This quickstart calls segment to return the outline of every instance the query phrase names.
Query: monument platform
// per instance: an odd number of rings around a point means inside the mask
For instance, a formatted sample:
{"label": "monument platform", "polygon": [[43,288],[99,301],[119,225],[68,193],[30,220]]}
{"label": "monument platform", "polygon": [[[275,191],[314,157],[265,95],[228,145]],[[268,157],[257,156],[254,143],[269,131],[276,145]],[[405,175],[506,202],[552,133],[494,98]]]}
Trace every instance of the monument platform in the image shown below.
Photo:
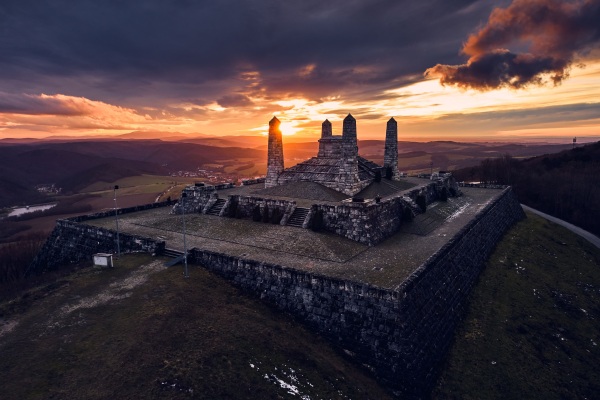
{"label": "monument platform", "polygon": [[[393,289],[399,285],[434,253],[440,249],[480,211],[487,205],[495,201],[502,191],[497,189],[463,188],[463,196],[451,198],[446,202],[437,201],[430,204],[425,213],[417,215],[414,220],[403,225],[400,231],[376,246],[372,247],[326,232],[314,232],[308,229],[201,214],[185,214],[187,248],[197,248],[320,274],[370,284],[384,288]],[[166,241],[166,247],[183,251],[182,216],[170,214],[170,208],[159,208],[150,210],[122,215],[119,219],[119,227],[122,232]],[[86,224],[115,230],[114,216],[87,221]],[[229,189],[226,191],[252,191],[251,187]],[[283,187],[274,187],[263,191],[276,190]]]}

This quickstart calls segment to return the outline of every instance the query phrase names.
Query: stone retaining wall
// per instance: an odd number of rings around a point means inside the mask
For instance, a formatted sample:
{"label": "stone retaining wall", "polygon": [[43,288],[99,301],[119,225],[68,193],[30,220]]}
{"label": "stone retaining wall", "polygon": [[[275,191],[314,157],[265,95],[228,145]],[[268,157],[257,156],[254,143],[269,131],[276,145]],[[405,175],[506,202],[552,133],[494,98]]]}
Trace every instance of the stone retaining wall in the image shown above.
{"label": "stone retaining wall", "polygon": [[257,184],[265,183],[266,179],[266,177],[260,177],[262,178],[250,179],[243,179],[241,183],[242,183],[242,186],[247,186]]}
{"label": "stone retaining wall", "polygon": [[418,196],[424,196],[427,204],[439,199],[441,191],[445,187],[449,194],[451,187],[455,193],[459,193],[458,187],[452,177],[446,177],[406,192],[401,196],[383,199],[378,203],[374,201],[360,202],[350,202],[339,205],[316,204],[311,207],[310,214],[312,219],[316,212],[323,212],[323,222],[322,229],[332,232],[352,240],[372,246],[377,244],[396,233],[401,228],[404,208],[415,209],[414,204]]}
{"label": "stone retaining wall", "polygon": [[223,276],[239,286],[254,293],[283,310],[291,313],[342,347],[360,363],[368,366],[380,381],[397,391],[418,397],[427,395],[436,379],[442,359],[449,347],[453,333],[471,290],[487,258],[505,231],[525,215],[512,191],[506,188],[500,197],[485,208],[441,249],[430,258],[396,289],[385,289],[366,284],[328,277],[284,267],[192,248],[190,255],[191,260]]}
{"label": "stone retaining wall", "polygon": [[[117,209],[117,214],[119,215],[142,211],[157,208],[171,206],[176,203],[175,200],[159,202],[136,206]],[[114,217],[115,213],[114,209],[96,213],[83,215],[69,218],[65,220],[76,222],[82,222],[95,219],[99,219],[109,217]]]}
{"label": "stone retaining wall", "polygon": [[257,205],[260,209],[263,216],[266,208],[269,210],[269,215],[272,215],[273,210],[277,208],[281,212],[283,224],[287,220],[296,207],[296,201],[291,201],[250,196],[230,195],[222,211],[221,215],[224,216],[246,219],[252,219],[254,210]]}
{"label": "stone retaining wall", "polygon": [[[361,364],[366,365],[380,381],[398,393],[415,397],[427,397],[439,372],[441,361],[450,346],[455,327],[461,317],[470,292],[486,260],[506,230],[525,215],[511,189],[506,187],[498,198],[483,209],[446,244],[396,288],[386,289],[363,283],[329,277],[285,267],[197,249],[190,250],[190,261],[201,265],[223,276],[236,285],[257,295],[280,309],[290,313],[344,349]],[[47,242],[30,267],[30,274],[47,270],[64,263],[90,259],[93,253],[114,251],[116,232],[61,219]],[[120,234],[121,252],[146,252],[159,253],[164,250],[164,242],[126,234]],[[257,204],[248,201],[248,208]]]}
{"label": "stone retaining wall", "polygon": [[211,203],[214,204],[218,198],[217,191],[214,186],[188,186],[182,190],[182,195],[186,193],[185,201],[182,202],[181,197],[179,200],[174,206],[171,213],[177,214],[181,214],[183,209],[183,205],[185,205],[185,213],[191,214],[203,212],[206,207]]}
{"label": "stone retaining wall", "polygon": [[[91,261],[93,253],[116,253],[116,231],[78,223],[72,219],[70,220],[57,220],[56,225],[40,251],[27,269],[27,274],[38,274],[69,263],[76,263],[82,261]],[[165,241],[159,241],[135,235],[119,233],[119,243],[121,253],[145,252],[159,254],[165,250]]]}
{"label": "stone retaining wall", "polygon": [[226,184],[212,185],[201,185],[187,186],[181,191],[186,194],[185,202],[180,200],[175,204],[172,210],[172,213],[177,214],[182,214],[182,204],[185,204],[185,213],[206,213],[219,197],[217,193],[218,190],[230,189],[234,187],[234,183],[224,183]]}

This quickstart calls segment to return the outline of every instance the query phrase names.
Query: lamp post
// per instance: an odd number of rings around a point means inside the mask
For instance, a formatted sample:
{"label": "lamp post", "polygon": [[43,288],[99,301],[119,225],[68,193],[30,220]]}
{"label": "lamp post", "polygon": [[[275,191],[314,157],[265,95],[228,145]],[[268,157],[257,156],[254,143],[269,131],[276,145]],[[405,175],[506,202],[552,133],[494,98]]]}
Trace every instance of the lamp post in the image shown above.
{"label": "lamp post", "polygon": [[116,237],[117,253],[117,257],[121,256],[120,255],[120,246],[119,231],[118,216],[117,199],[116,195],[118,187],[120,186],[116,185],[114,187],[114,203],[115,215],[116,231],[117,233]]}
{"label": "lamp post", "polygon": [[182,210],[183,232],[184,253],[183,258],[184,256],[184,278],[189,278],[188,270],[187,253],[186,235],[185,216],[185,198],[187,197],[187,193],[183,192],[181,195],[182,206]]}

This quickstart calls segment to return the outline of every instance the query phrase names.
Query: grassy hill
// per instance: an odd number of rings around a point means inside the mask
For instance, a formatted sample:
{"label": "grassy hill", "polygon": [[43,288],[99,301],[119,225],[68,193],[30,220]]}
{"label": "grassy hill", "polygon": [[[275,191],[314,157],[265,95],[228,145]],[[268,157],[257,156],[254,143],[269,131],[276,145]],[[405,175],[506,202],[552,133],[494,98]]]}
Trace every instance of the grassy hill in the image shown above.
{"label": "grassy hill", "polygon": [[0,306],[0,318],[7,320],[0,330],[0,391],[3,399],[90,398],[141,398],[272,399],[289,397],[293,393],[314,398],[390,398],[364,371],[334,350],[321,338],[298,324],[286,315],[274,311],[256,299],[246,296],[223,280],[199,268],[192,268],[189,279],[183,279],[181,267],[166,269],[162,260],[144,256],[125,256],[112,271],[87,268],[23,295],[18,300]]}
{"label": "grassy hill", "polygon": [[[140,255],[122,257],[114,270],[85,268],[29,291],[12,301],[0,301],[0,391],[3,399],[72,398],[292,398],[304,395],[313,398],[385,399],[389,396],[360,366],[356,366],[325,341],[290,318],[229,285],[226,281],[198,267],[191,268],[191,279],[183,280],[181,267],[164,269],[162,260]],[[600,390],[600,250],[567,230],[531,215],[508,232],[490,259],[473,293],[468,315],[459,330],[433,397],[439,399],[593,398]]]}
{"label": "grassy hill", "polygon": [[522,203],[572,223],[595,234],[600,236],[600,142],[598,142],[553,154],[548,154],[519,161],[509,156],[486,160],[476,167],[462,169],[454,172],[457,180],[476,180],[511,185]]}
{"label": "grassy hill", "polygon": [[585,240],[563,228],[529,213],[527,218],[509,231],[490,258],[473,292],[467,316],[457,330],[454,343],[433,397],[439,399],[594,399],[600,392],[600,250]]}

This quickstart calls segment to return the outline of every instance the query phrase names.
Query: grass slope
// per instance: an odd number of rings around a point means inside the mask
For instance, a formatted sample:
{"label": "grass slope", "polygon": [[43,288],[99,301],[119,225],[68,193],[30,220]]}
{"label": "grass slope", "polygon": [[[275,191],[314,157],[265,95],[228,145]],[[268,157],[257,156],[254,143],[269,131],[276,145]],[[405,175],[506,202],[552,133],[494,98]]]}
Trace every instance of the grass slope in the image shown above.
{"label": "grass slope", "polygon": [[192,268],[190,279],[183,279],[181,267],[164,269],[162,260],[144,256],[124,256],[114,270],[87,268],[43,288],[31,291],[16,301],[0,305],[0,318],[5,319],[0,336],[0,391],[2,399],[101,398],[144,398],[269,399],[306,396],[313,398],[388,398],[387,394],[361,370],[332,349],[323,339],[301,326],[285,315],[274,311],[256,299],[245,295],[222,279],[199,268]]}
{"label": "grass slope", "polygon": [[527,220],[522,221],[508,233],[492,255],[474,290],[466,319],[457,330],[454,345],[449,354],[445,368],[434,394],[436,399],[597,399],[600,389],[600,250],[565,229],[529,213]]}

